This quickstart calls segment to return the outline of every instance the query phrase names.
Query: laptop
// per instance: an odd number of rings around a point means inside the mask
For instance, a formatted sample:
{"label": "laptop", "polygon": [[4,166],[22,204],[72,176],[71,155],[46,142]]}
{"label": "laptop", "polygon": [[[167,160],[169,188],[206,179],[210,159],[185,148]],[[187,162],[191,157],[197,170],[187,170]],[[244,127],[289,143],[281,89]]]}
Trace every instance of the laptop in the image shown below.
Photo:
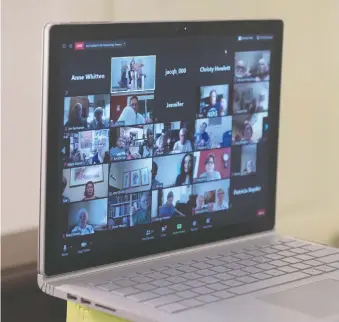
{"label": "laptop", "polygon": [[339,250],[279,235],[275,232],[277,163],[283,31],[283,22],[278,20],[252,21],[159,22],[149,23],[56,24],[45,27],[44,41],[41,196],[38,278],[38,286],[47,294],[112,314],[130,321],[262,321],[296,321],[300,322],[339,321]]}

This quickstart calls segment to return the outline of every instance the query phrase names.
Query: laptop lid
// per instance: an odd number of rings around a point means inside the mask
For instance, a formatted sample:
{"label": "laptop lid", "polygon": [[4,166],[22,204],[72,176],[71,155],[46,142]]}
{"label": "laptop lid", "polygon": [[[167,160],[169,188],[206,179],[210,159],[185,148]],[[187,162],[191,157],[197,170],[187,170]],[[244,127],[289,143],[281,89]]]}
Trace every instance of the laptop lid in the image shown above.
{"label": "laptop lid", "polygon": [[98,24],[61,24],[46,27],[44,43],[43,117],[39,272],[49,276],[134,258],[273,229],[275,220],[277,150],[282,50],[282,21],[232,21]]}

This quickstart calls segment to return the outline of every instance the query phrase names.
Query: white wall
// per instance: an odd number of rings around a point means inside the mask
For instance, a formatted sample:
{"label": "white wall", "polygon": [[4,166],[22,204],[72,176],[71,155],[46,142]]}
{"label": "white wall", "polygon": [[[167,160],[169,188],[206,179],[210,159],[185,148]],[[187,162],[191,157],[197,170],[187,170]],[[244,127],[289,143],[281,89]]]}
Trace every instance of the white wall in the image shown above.
{"label": "white wall", "polygon": [[6,188],[3,193],[1,234],[5,234],[37,227],[38,223],[39,199],[40,151],[40,129],[42,41],[42,33],[44,25],[49,21],[84,21],[109,20],[111,16],[111,0],[33,0],[29,1],[23,0],[2,0],[3,18],[2,32],[3,44],[3,58],[2,117],[2,131],[6,134],[6,138],[2,140],[2,149],[8,157],[3,159],[2,185]]}

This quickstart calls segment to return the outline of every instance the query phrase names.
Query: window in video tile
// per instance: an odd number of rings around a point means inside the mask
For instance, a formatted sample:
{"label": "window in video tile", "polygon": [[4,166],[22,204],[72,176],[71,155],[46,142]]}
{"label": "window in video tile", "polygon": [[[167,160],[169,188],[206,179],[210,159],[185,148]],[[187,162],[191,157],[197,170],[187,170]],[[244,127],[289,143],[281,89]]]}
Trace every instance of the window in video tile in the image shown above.
{"label": "window in video tile", "polygon": [[194,145],[196,150],[200,150],[217,148],[228,147],[231,145],[232,139],[232,116],[227,117],[209,118],[201,119],[197,119],[195,123],[195,138]]}
{"label": "window in video tile", "polygon": [[141,126],[127,127],[112,128],[110,131],[110,157],[112,161],[127,160],[137,159],[142,158],[152,157],[153,153],[154,136],[153,135],[153,125],[145,125]]}
{"label": "window in video tile", "polygon": [[221,180],[216,182],[210,182],[193,185],[193,197],[194,201],[193,210],[193,215],[207,213],[229,209],[229,194],[230,180],[229,179],[225,180]]}
{"label": "window in video tile", "polygon": [[153,122],[154,99],[153,95],[137,95],[133,96],[111,96],[111,107],[110,111],[111,123],[112,126],[129,126],[141,124],[148,124]]}
{"label": "window in video tile", "polygon": [[194,182],[202,182],[218,180],[228,178],[230,177],[231,161],[231,148],[221,148],[223,149],[209,150],[194,153]]}
{"label": "window in video tile", "polygon": [[263,133],[264,125],[268,123],[263,121],[267,119],[267,115],[269,115],[265,112],[263,113],[257,113],[245,115],[241,115],[233,116],[232,126],[233,128],[232,132],[233,138],[233,144],[246,144],[257,143],[261,141],[263,137]]}
{"label": "window in video tile", "polygon": [[103,94],[101,95],[91,95],[71,97],[64,97],[64,124],[66,130],[98,129],[102,129],[110,127],[110,95]]}
{"label": "window in video tile", "polygon": [[103,130],[84,131],[78,132],[66,133],[64,137],[64,147],[62,150],[62,154],[64,159],[65,167],[71,167],[73,166],[88,165],[106,163],[110,161],[109,152],[109,129]]}
{"label": "window in video tile", "polygon": [[248,145],[243,145],[232,148],[232,176],[244,176],[254,174],[256,173],[257,159],[257,144],[250,144]]}
{"label": "window in video tile", "polygon": [[131,193],[149,190],[151,189],[152,169],[152,158],[142,159],[127,161],[116,162],[110,164],[109,177],[109,193],[112,194]]}
{"label": "window in video tile", "polygon": [[155,89],[155,87],[156,56],[151,55],[149,56],[121,57],[113,57],[111,60],[111,93],[136,92],[153,92]]}
{"label": "window in video tile", "polygon": [[246,114],[258,112],[264,112],[268,110],[269,104],[269,82],[258,82],[256,83],[248,83],[236,84],[234,85],[233,106],[233,114]]}
{"label": "window in video tile", "polygon": [[106,198],[108,195],[108,164],[100,164],[98,165],[86,166],[67,169],[63,169],[63,187],[62,198],[64,203],[80,201],[92,200],[100,198]]}
{"label": "window in video tile", "polygon": [[194,126],[192,123],[184,121],[177,121],[175,122],[155,124],[154,127],[155,138],[154,149],[154,155],[172,154],[179,153],[193,152]]}
{"label": "window in video tile", "polygon": [[146,224],[151,222],[151,193],[147,191],[148,192],[141,192],[129,194],[112,196],[109,198],[108,213],[108,229],[112,229],[123,228],[137,225],[138,224]]}
{"label": "window in video tile", "polygon": [[204,86],[200,87],[200,105],[197,114],[198,117],[215,117],[224,116],[228,115],[228,99],[229,85],[226,84],[224,85]]}
{"label": "window in video tile", "polygon": [[194,162],[193,153],[187,153],[185,154],[181,154],[168,156],[158,157],[153,159],[152,185],[152,189],[164,188],[168,187],[185,185],[189,185],[193,183],[193,171],[194,167],[193,160]]}
{"label": "window in video tile", "polygon": [[235,52],[235,82],[260,81],[268,81],[270,78],[270,51],[252,51],[248,52]]}
{"label": "window in video tile", "polygon": [[174,217],[184,217],[188,214],[191,214],[192,206],[192,186],[190,185],[188,186],[174,187],[160,190],[156,191],[152,191],[152,221],[157,221],[170,219]]}
{"label": "window in video tile", "polygon": [[92,234],[98,231],[102,231],[107,230],[107,198],[103,199],[100,199],[69,204],[68,215],[68,229],[69,233],[65,237],[69,237]]}

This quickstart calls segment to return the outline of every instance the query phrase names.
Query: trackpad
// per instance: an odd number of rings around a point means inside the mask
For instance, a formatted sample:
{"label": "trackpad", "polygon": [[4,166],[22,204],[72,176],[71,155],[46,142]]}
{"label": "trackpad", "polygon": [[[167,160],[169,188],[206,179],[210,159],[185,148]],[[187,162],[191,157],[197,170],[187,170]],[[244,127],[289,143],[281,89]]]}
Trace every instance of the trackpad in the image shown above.
{"label": "trackpad", "polygon": [[297,311],[304,314],[310,315],[316,318],[323,318],[338,314],[339,314],[339,281],[332,279],[327,279],[316,282],[284,291],[274,294],[266,295],[260,299],[271,304]]}

